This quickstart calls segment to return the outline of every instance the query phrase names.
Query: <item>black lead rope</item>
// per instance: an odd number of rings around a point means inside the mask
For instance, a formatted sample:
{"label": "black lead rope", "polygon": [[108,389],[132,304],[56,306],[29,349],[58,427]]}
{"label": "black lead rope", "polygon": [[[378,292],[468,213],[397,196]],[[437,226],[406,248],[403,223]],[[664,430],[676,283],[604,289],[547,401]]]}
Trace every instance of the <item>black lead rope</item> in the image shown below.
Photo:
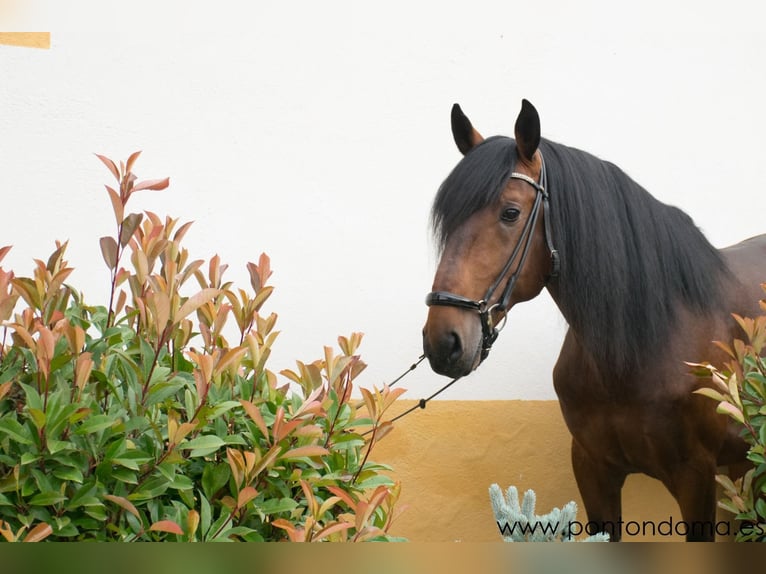
{"label": "black lead rope", "polygon": [[[425,409],[428,402],[430,401],[440,394],[456,382],[463,377],[456,377],[425,399],[421,398],[418,403],[398,415],[389,421],[392,423],[402,418],[417,409]],[[395,385],[411,372],[414,371],[425,358],[424,354],[405,371],[390,383],[388,386],[392,387]],[[361,434],[363,436],[372,433],[375,429],[371,429]]]}
{"label": "black lead rope", "polygon": [[425,409],[428,402],[440,394],[448,388],[463,377],[456,377],[435,392],[426,399],[421,398],[416,405],[411,407],[402,413],[393,418],[390,422],[394,422],[415,410],[419,408],[421,409]]}
{"label": "black lead rope", "polygon": [[387,386],[392,387],[395,385],[407,375],[412,371],[414,371],[418,366],[425,358],[425,353],[419,357],[417,361],[410,366],[407,370],[400,375]]}

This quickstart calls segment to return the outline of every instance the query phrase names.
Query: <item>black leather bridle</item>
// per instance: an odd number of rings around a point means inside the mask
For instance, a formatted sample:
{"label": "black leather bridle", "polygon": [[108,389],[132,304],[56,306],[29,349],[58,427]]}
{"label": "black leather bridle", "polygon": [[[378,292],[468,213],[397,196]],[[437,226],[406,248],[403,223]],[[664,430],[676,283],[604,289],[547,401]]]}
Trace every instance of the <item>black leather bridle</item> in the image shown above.
{"label": "black leather bridle", "polygon": [[[544,231],[546,244],[551,256],[551,271],[547,280],[558,276],[560,269],[560,257],[553,245],[550,226],[550,206],[546,167],[541,155],[541,170],[539,182],[522,173],[512,172],[510,178],[525,181],[537,191],[534,203],[518,241],[505,265],[497,278],[487,291],[483,299],[478,301],[454,293],[443,291],[435,291],[428,294],[425,301],[427,306],[450,306],[477,312],[481,321],[482,333],[482,344],[480,362],[484,361],[506,322],[508,305],[514,288],[526,260],[533,237],[533,231],[539,214],[541,203],[543,207]],[[491,302],[503,279],[510,269],[520,254],[518,266],[508,279],[498,301],[492,305]],[[493,322],[493,313],[505,313],[499,325]]]}

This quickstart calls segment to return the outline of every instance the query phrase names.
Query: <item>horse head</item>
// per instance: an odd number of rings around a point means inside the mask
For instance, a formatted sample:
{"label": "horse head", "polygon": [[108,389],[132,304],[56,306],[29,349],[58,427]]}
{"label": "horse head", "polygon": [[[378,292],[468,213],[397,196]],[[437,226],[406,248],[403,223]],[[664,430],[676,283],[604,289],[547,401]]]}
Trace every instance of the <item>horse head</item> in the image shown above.
{"label": "horse head", "polygon": [[515,141],[505,137],[483,138],[457,104],[452,108],[452,133],[458,148],[464,156],[440,187],[432,211],[434,229],[441,248],[441,255],[427,303],[430,307],[423,333],[424,352],[435,372],[452,377],[466,375],[475,369],[486,356],[511,307],[516,303],[535,298],[557,267],[545,210],[549,208],[545,179],[544,161],[538,149],[540,142],[540,123],[538,113],[525,99],[515,124]]}

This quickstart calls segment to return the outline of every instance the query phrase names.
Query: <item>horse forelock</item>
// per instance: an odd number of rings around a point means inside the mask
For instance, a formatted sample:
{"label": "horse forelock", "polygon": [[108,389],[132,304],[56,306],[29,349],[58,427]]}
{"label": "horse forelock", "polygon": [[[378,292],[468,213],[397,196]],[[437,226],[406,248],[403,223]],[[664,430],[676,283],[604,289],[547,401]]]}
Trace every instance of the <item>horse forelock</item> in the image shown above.
{"label": "horse forelock", "polygon": [[466,154],[450,173],[438,189],[431,211],[431,223],[435,240],[439,249],[443,249],[450,235],[474,214],[494,202],[500,195],[515,165],[515,143],[513,139],[501,136],[496,136],[487,139]]}

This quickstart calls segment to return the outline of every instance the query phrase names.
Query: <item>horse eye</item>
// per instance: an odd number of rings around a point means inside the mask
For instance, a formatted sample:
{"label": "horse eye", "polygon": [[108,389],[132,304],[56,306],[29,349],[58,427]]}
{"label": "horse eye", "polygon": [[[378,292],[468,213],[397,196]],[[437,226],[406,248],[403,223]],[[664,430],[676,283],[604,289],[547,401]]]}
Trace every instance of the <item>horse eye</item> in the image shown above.
{"label": "horse eye", "polygon": [[517,221],[520,215],[520,210],[516,208],[512,207],[508,207],[503,210],[501,215],[501,219],[503,222],[510,223]]}

